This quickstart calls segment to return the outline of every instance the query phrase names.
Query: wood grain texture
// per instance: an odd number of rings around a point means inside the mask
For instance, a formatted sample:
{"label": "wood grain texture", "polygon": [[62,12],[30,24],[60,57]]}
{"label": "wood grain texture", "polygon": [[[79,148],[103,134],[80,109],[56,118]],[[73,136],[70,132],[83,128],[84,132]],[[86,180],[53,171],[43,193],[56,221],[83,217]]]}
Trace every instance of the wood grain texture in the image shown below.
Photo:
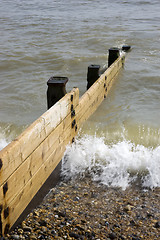
{"label": "wood grain texture", "polygon": [[[63,120],[66,116],[70,114],[71,110],[71,104],[75,105],[74,106],[78,103],[79,99],[79,90],[74,88],[72,92],[67,94],[58,102],[51,108],[47,111],[38,119],[27,128],[19,137],[14,140],[0,152],[0,158],[3,164],[3,165],[0,171],[0,185],[4,185],[5,180],[6,182],[8,178],[23,162],[27,159],[27,157],[31,155],[35,150],[44,140]],[[73,95],[73,101],[71,101],[71,95]]]}

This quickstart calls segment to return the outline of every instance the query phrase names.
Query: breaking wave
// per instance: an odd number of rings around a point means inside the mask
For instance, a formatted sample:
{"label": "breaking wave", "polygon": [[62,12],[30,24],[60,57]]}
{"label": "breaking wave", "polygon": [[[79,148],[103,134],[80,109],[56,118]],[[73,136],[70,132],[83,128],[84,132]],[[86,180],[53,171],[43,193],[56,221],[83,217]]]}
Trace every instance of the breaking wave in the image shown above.
{"label": "breaking wave", "polygon": [[89,174],[93,180],[112,187],[120,187],[124,190],[131,184],[137,183],[144,187],[151,188],[160,187],[160,146],[155,147],[157,148],[146,147],[142,145],[137,145],[129,141],[125,140],[112,144],[106,144],[103,137],[92,136],[88,135],[84,135],[83,137],[76,139],[75,143],[67,147],[66,153],[63,159],[62,168],[62,176],[65,178],[73,178],[77,176],[82,177],[86,176],[86,174]]}
{"label": "breaking wave", "polygon": [[8,143],[4,136],[1,134],[0,135],[0,152],[6,145],[7,147]]}

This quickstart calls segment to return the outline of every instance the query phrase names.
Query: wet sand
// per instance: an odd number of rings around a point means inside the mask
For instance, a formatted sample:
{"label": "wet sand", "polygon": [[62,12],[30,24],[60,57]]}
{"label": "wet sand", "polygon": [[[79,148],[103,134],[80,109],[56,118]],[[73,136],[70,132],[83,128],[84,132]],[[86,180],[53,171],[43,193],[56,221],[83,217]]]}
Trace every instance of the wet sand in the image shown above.
{"label": "wet sand", "polygon": [[124,191],[120,188],[109,188],[103,185],[91,181],[91,180],[88,176],[84,179],[79,179],[72,181],[62,182],[52,189],[40,205],[29,214],[26,219],[3,239],[71,239],[119,239],[130,239],[134,240],[143,239],[160,239],[160,187],[153,190],[148,189],[144,189],[139,186],[131,186]]}

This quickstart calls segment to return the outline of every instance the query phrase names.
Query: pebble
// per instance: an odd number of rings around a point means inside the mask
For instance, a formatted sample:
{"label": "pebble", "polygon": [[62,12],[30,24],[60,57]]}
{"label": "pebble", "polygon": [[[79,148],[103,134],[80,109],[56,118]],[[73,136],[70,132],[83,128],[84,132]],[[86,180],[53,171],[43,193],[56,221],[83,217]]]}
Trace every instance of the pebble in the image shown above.
{"label": "pebble", "polygon": [[21,239],[20,238],[20,236],[18,235],[11,235],[12,239],[17,240]]}
{"label": "pebble", "polygon": [[23,229],[19,228],[21,229],[18,229],[17,233],[19,234],[23,234],[24,230],[23,232]]}
{"label": "pebble", "polygon": [[47,232],[48,228],[47,230],[47,227],[42,226],[42,228],[41,228],[44,233]]}
{"label": "pebble", "polygon": [[116,239],[116,234],[112,232],[113,233],[109,233],[108,237],[111,239]]}
{"label": "pebble", "polygon": [[130,205],[126,205],[128,206],[125,206],[124,210],[127,212],[132,210],[132,206]]}
{"label": "pebble", "polygon": [[32,231],[32,227],[24,226],[23,229],[24,232],[31,232]]}
{"label": "pebble", "polygon": [[0,239],[1,240],[8,240],[12,239],[29,240],[43,239],[52,240],[76,240],[87,240],[91,239],[100,240],[108,239],[131,240],[137,240],[142,239],[147,240],[152,239],[159,240],[159,235],[160,221],[159,217],[160,205],[159,207],[160,193],[160,189],[148,190],[144,192],[143,189],[136,187],[130,187],[124,191],[115,188],[111,188],[92,182],[90,178],[86,178],[84,179],[78,179],[73,182],[69,181],[65,183],[61,183],[51,190],[49,194],[45,198],[42,204],[32,211],[22,223],[6,236],[6,239]]}
{"label": "pebble", "polygon": [[37,237],[33,235],[30,235],[29,238],[29,240],[37,240]]}
{"label": "pebble", "polygon": [[154,227],[156,228],[160,228],[160,221],[156,222]]}

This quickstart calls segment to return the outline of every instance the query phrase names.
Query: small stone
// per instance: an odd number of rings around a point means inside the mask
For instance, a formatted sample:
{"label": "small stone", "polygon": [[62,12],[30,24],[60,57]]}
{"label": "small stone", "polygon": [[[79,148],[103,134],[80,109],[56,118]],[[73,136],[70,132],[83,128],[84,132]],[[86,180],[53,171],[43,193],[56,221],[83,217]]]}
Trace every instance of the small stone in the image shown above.
{"label": "small stone", "polygon": [[126,239],[125,236],[122,235],[118,237],[122,240],[125,240]]}
{"label": "small stone", "polygon": [[25,227],[26,227],[26,225],[24,221],[23,221],[21,225],[22,229]]}
{"label": "small stone", "polygon": [[156,228],[160,228],[160,221],[156,222],[154,227]]}
{"label": "small stone", "polygon": [[112,232],[113,233],[111,233],[107,236],[111,239],[116,239],[116,234]]}
{"label": "small stone", "polygon": [[120,225],[118,224],[114,224],[113,227],[116,228],[120,228]]}
{"label": "small stone", "polygon": [[153,217],[153,214],[152,214],[148,212],[147,215],[148,218]]}
{"label": "small stone", "polygon": [[87,239],[91,239],[92,237],[92,233],[88,231],[88,232],[85,233],[85,234],[87,238]]}
{"label": "small stone", "polygon": [[147,206],[145,204],[140,206],[142,207],[141,208],[143,209]]}
{"label": "small stone", "polygon": [[23,232],[23,229],[19,228],[17,232],[19,233],[17,234],[23,234],[24,230]]}
{"label": "small stone", "polygon": [[19,235],[12,235],[11,237],[13,238],[11,239],[18,240],[20,239]]}
{"label": "small stone", "polygon": [[31,232],[32,230],[32,228],[27,226],[24,226],[23,229],[25,232]]}
{"label": "small stone", "polygon": [[77,224],[76,227],[78,229],[81,231],[84,231],[84,229],[81,225]]}
{"label": "small stone", "polygon": [[41,219],[39,223],[41,226],[46,226],[47,225],[47,221],[45,219]]}
{"label": "small stone", "polygon": [[43,235],[41,235],[37,238],[43,240],[45,239],[45,236]]}
{"label": "small stone", "polygon": [[34,235],[32,233],[29,237],[30,240],[36,240],[38,238]]}
{"label": "small stone", "polygon": [[34,211],[33,214],[35,216],[39,216],[39,212],[38,211]]}
{"label": "small stone", "polygon": [[82,215],[83,213],[84,212],[80,211],[79,210],[78,215]]}
{"label": "small stone", "polygon": [[80,238],[80,235],[73,232],[69,233],[70,238],[71,237],[75,237],[73,238],[78,239]]}
{"label": "small stone", "polygon": [[127,212],[131,211],[132,210],[132,206],[130,205],[126,205],[128,206],[125,206],[124,210]]}
{"label": "small stone", "polygon": [[138,237],[134,236],[132,236],[132,240],[140,240]]}
{"label": "small stone", "polygon": [[65,217],[66,216],[66,212],[64,211],[57,211],[58,216],[61,217]]}
{"label": "small stone", "polygon": [[104,225],[108,227],[109,226],[109,222],[105,221]]}
{"label": "small stone", "polygon": [[84,225],[86,222],[86,220],[82,219],[81,221]]}
{"label": "small stone", "polygon": [[54,237],[56,234],[57,234],[55,230],[52,230],[51,233]]}
{"label": "small stone", "polygon": [[21,240],[24,240],[26,238],[21,234],[19,235]]}
{"label": "small stone", "polygon": [[85,191],[84,196],[88,196],[88,193],[86,192]]}
{"label": "small stone", "polygon": [[76,196],[73,200],[75,201],[79,201],[80,198]]}
{"label": "small stone", "polygon": [[47,227],[44,226],[43,225],[41,230],[44,232],[47,232],[48,228],[47,230]]}

